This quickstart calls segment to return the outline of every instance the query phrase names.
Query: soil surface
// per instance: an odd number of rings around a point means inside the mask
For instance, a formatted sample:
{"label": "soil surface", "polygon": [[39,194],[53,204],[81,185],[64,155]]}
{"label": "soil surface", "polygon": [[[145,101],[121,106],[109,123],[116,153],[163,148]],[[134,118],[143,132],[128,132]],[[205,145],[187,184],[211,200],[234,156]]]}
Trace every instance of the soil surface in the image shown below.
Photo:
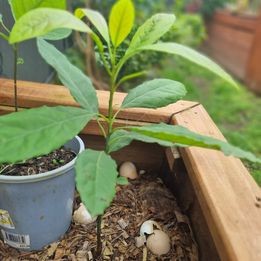
{"label": "soil surface", "polygon": [[[198,260],[198,253],[197,246],[194,239],[188,218],[182,214],[173,195],[162,183],[160,179],[151,178],[151,175],[144,174],[138,179],[131,182],[126,186],[117,186],[117,194],[111,205],[107,210],[103,217],[102,226],[103,256],[95,260],[130,261],[138,261],[147,260],[151,261],[184,260]],[[7,246],[0,240],[0,260],[6,261],[21,260],[38,260],[42,261],[59,260],[85,261],[94,260],[94,256],[96,245],[96,222],[89,225],[80,225],[72,222],[71,228],[61,240],[46,247],[43,251],[23,253]],[[156,221],[171,239],[171,249],[169,253],[160,257],[153,255],[145,246],[137,247],[134,238],[139,236],[139,230],[142,223],[148,219]],[[79,207],[80,201],[79,196],[75,195],[75,209]],[[147,251],[147,259],[144,258]]]}
{"label": "soil surface", "polygon": [[75,153],[70,150],[63,147],[59,149],[55,150],[52,152],[46,155],[33,158],[19,163],[13,164],[6,164],[0,165],[0,175],[17,176],[26,176],[43,173],[49,171],[53,170],[62,166],[68,163],[75,158]]}

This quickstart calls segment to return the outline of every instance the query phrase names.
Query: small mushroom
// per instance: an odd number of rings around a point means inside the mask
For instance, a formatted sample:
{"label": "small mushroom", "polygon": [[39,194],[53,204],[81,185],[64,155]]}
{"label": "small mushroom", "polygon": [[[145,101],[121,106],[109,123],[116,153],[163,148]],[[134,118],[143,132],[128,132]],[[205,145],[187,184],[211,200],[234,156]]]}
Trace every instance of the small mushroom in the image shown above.
{"label": "small mushroom", "polygon": [[122,176],[132,180],[137,179],[138,177],[136,166],[131,162],[124,162],[120,167],[119,172],[120,176]]}
{"label": "small mushroom", "polygon": [[73,216],[73,220],[76,221],[74,222],[79,224],[86,225],[92,223],[98,218],[96,217],[92,218],[91,214],[90,214],[86,208],[83,203],[80,203],[80,207],[76,210],[75,209]]}
{"label": "small mushroom", "polygon": [[161,229],[160,225],[156,222],[152,220],[148,220],[146,221],[141,225],[140,230],[140,235],[143,236],[147,236],[153,234],[154,230],[156,229],[161,230]]}
{"label": "small mushroom", "polygon": [[164,232],[161,230],[154,230],[153,234],[149,235],[148,239],[147,237],[147,242],[146,244],[149,250],[154,254],[158,256],[160,256],[166,254],[170,251],[171,245],[169,236]]}

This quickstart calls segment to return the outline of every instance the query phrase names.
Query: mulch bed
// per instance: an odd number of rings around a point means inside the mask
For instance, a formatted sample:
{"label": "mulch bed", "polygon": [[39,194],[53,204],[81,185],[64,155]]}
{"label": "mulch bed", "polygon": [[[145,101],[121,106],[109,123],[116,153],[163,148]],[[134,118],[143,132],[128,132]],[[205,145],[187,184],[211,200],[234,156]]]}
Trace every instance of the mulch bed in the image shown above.
{"label": "mulch bed", "polygon": [[[142,223],[149,219],[156,221],[170,237],[171,241],[171,249],[168,254],[158,257],[147,251],[147,260],[153,261],[182,260],[198,260],[198,251],[188,219],[185,215],[182,214],[173,195],[163,184],[160,179],[154,178],[150,175],[144,174],[137,180],[131,181],[129,185],[117,187],[117,195],[110,207],[107,210],[103,218],[102,225],[103,256],[95,260],[132,261],[139,261],[143,260],[145,251],[144,247],[136,247],[135,241],[135,237],[139,236],[139,230]],[[42,261],[59,260],[86,261],[93,260],[96,246],[96,222],[86,226],[75,224],[73,221],[71,227],[64,237],[58,242],[53,243],[42,251],[34,252],[20,252],[12,248],[7,246],[0,240],[0,260],[6,261],[25,260],[38,260]],[[75,195],[75,209],[79,206],[80,202],[79,196]]]}

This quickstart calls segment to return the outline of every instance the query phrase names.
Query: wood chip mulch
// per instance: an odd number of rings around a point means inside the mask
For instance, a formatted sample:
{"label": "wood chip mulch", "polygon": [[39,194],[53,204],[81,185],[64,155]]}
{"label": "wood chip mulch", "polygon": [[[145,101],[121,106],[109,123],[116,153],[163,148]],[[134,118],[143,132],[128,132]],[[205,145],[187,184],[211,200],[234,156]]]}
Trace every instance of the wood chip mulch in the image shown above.
{"label": "wood chip mulch", "polygon": [[[138,180],[132,181],[129,185],[117,187],[117,195],[113,202],[104,215],[102,223],[103,256],[95,260],[131,261],[140,261],[144,260],[144,253],[147,253],[147,260],[151,261],[184,260],[198,260],[198,251],[187,216],[182,214],[173,195],[162,183],[160,179],[152,179],[150,175],[144,174]],[[35,252],[20,252],[12,248],[7,246],[0,240],[0,260],[5,261],[20,261],[24,260],[33,261],[37,260],[44,261],[56,260],[89,261],[94,260],[93,258],[96,246],[96,222],[85,226],[76,224],[72,222],[71,228],[61,240],[50,245],[43,250]],[[160,257],[155,256],[149,251],[144,251],[145,247],[136,247],[134,238],[139,236],[139,230],[142,223],[150,219],[156,221],[170,237],[171,241],[171,249],[169,253]],[[80,199],[76,194],[75,203],[75,208],[79,207]]]}

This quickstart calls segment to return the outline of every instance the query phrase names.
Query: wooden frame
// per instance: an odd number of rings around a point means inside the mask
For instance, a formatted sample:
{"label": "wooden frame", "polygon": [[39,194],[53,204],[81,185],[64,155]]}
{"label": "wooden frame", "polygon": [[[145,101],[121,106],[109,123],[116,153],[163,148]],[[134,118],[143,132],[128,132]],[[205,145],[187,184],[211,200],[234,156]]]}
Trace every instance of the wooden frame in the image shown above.
{"label": "wooden frame", "polygon": [[261,56],[261,10],[259,16],[250,16],[236,15],[224,10],[217,10],[214,14],[211,20],[207,20],[207,27],[208,37],[205,46],[210,55],[213,57],[238,78],[246,82],[249,88],[259,94],[261,93],[261,76],[260,72],[261,68],[260,62]]}
{"label": "wooden frame", "polygon": [[[241,161],[232,157],[226,157],[222,153],[211,150],[190,147],[179,149],[189,176],[189,178],[198,202],[201,208],[221,260],[261,260],[261,193],[260,189],[241,162]],[[218,138],[224,140],[223,136],[202,106],[196,102],[180,101],[175,104],[157,110],[141,109],[132,109],[121,112],[118,116],[116,124],[120,126],[124,125],[133,124],[139,125],[151,123],[163,122],[182,125],[196,132]],[[78,106],[71,97],[67,89],[61,86],[26,82],[18,82],[19,105],[23,108],[37,107],[43,105],[65,105]],[[13,96],[12,81],[5,79],[0,79],[0,113],[4,114],[12,111]],[[106,109],[108,102],[108,93],[105,91],[97,91],[100,105],[100,111],[106,114]],[[88,127],[83,130],[83,134],[101,135],[95,122],[91,122]],[[176,156],[174,152],[168,149],[164,149],[168,160],[172,167],[175,168]],[[115,97],[115,104],[119,105],[125,96],[123,93],[117,93]]]}

